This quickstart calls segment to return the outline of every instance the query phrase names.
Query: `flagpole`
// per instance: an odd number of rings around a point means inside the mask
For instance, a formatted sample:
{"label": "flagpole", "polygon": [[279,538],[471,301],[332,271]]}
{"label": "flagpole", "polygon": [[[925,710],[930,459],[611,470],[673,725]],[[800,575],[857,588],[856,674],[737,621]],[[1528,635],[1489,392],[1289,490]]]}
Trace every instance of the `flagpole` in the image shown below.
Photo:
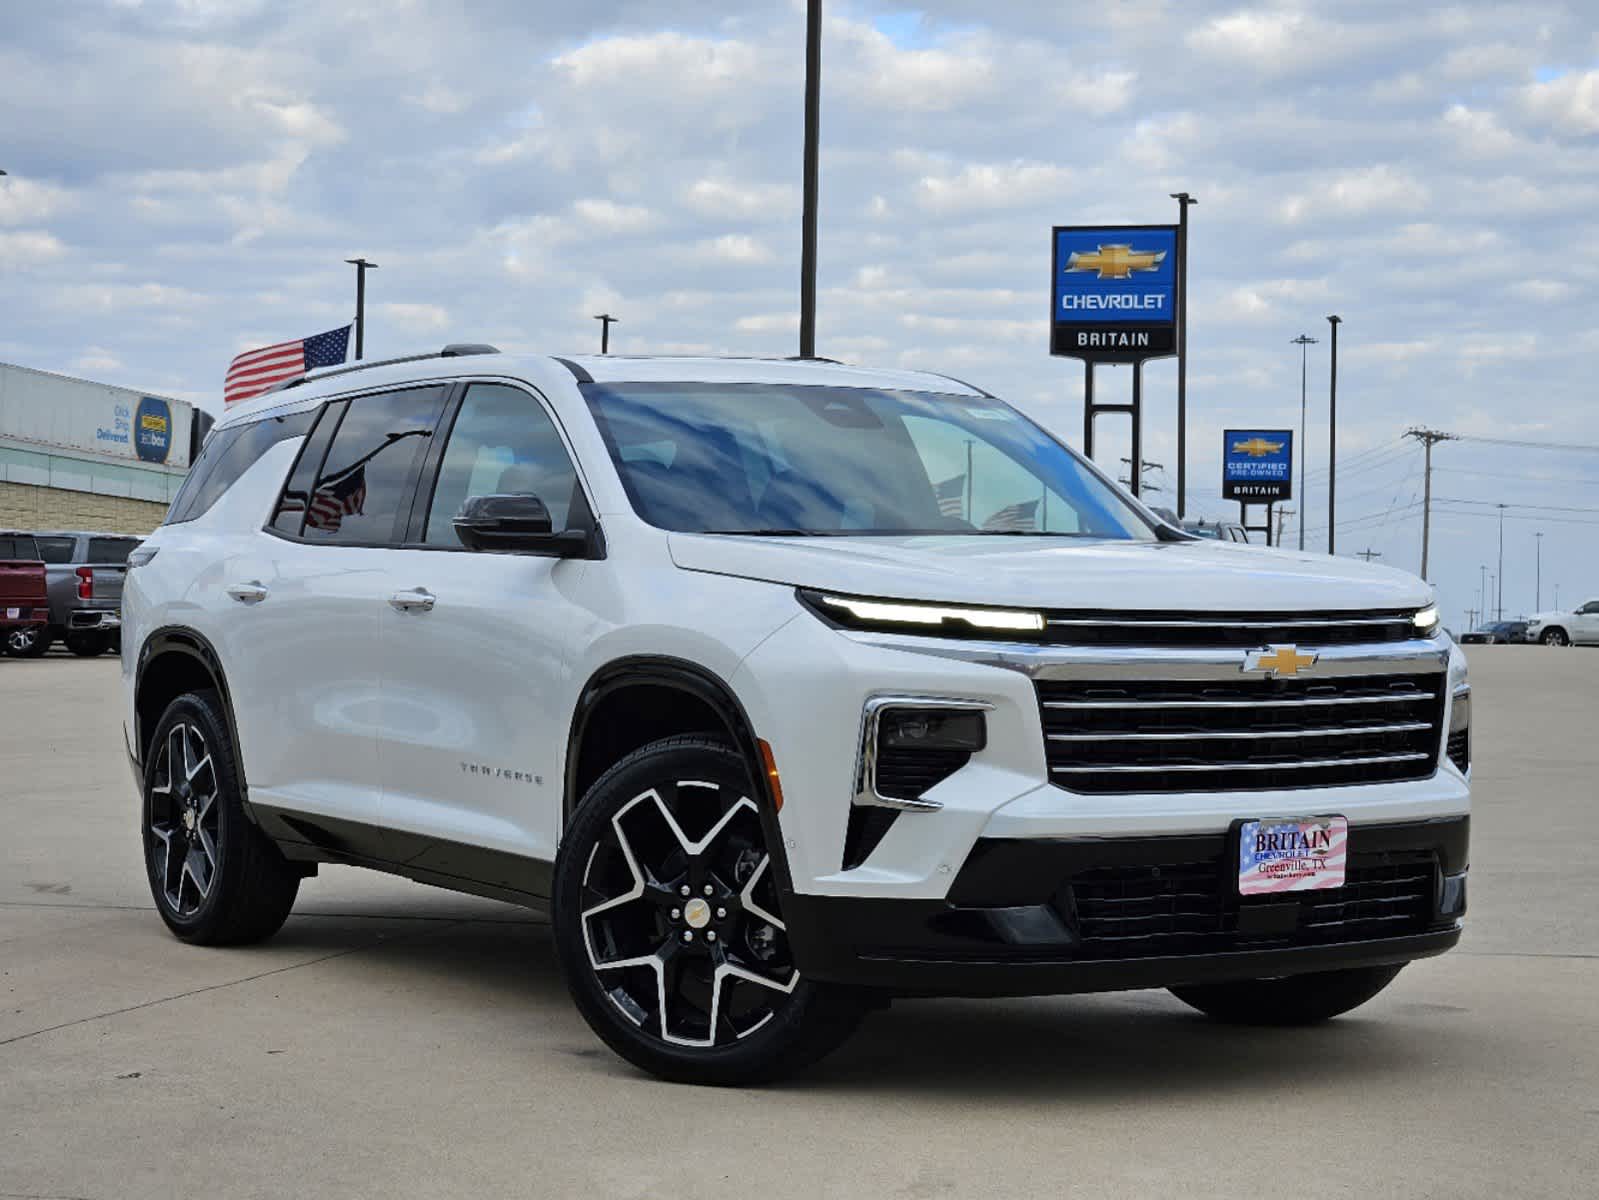
{"label": "flagpole", "polygon": [[354,359],[358,361],[363,358],[365,321],[364,316],[365,286],[365,274],[368,269],[377,269],[378,264],[361,257],[344,260],[349,264],[357,267],[357,280]]}

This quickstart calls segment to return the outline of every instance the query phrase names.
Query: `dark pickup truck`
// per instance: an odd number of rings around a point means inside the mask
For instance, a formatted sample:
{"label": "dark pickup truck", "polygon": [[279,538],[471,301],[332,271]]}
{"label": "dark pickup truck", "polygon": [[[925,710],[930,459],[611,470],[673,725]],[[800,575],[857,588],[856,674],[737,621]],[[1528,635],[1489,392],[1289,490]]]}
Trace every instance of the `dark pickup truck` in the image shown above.
{"label": "dark pickup truck", "polygon": [[51,642],[60,641],[74,654],[92,657],[119,646],[121,597],[128,555],[142,540],[139,536],[87,531],[39,531],[35,533],[39,551],[46,564],[50,617],[45,644],[32,652],[42,654]]}
{"label": "dark pickup truck", "polygon": [[45,566],[39,554],[36,542],[31,534],[0,531],[0,638],[8,653],[26,653],[29,646],[45,637],[49,621]]}

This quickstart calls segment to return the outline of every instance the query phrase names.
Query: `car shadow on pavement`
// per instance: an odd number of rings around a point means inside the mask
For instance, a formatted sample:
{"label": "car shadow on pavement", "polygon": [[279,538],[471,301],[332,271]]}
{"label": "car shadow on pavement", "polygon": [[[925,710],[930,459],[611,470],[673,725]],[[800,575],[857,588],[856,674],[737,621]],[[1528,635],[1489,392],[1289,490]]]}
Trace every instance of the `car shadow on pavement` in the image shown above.
{"label": "car shadow on pavement", "polygon": [[[1448,1028],[1430,1027],[1424,1038],[1401,1013],[1352,1014],[1324,1025],[1301,1029],[1243,1028],[1213,1022],[1187,1009],[1163,991],[995,1000],[903,999],[869,1015],[853,1038],[827,1059],[783,1086],[812,1091],[948,1094],[950,1100],[968,1102],[974,1097],[1106,1098],[1270,1090],[1287,1094],[1298,1088],[1356,1078],[1372,1086],[1446,1070]],[[314,915],[293,918],[272,946],[335,953],[342,947],[376,960],[373,969],[417,976],[419,986],[435,982],[468,991],[474,1004],[526,1006],[542,1019],[570,1015],[572,1033],[586,1038],[560,975],[548,926],[508,908],[503,919],[365,921]],[[624,1077],[644,1078],[601,1048],[596,1038],[589,1068]],[[383,921],[382,934],[366,927]]]}

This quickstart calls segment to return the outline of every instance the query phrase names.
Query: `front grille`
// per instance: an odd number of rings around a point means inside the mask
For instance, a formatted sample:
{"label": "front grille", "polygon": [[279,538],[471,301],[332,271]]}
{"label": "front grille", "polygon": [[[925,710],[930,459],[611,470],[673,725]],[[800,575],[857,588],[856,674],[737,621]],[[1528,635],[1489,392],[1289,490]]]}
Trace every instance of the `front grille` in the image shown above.
{"label": "front grille", "polygon": [[1433,853],[1419,851],[1351,855],[1344,887],[1245,899],[1237,896],[1233,876],[1236,865],[1230,857],[1163,863],[1093,867],[1077,874],[1058,892],[1053,905],[1080,936],[1084,958],[1113,959],[1213,953],[1288,945],[1314,945],[1404,936],[1424,932],[1432,925],[1437,867]]}
{"label": "front grille", "polygon": [[1061,610],[1047,612],[1045,640],[1055,644],[1152,647],[1235,647],[1251,649],[1274,643],[1309,644],[1321,646],[1402,642],[1419,636],[1413,622],[1414,610],[1376,612],[1366,611],[1336,611],[1313,613],[1208,613],[1199,618],[1187,611],[1114,612],[1097,610]]}
{"label": "front grille", "polygon": [[1051,780],[1068,790],[1097,793],[1231,791],[1340,786],[1425,778],[1435,770],[1440,740],[1444,690],[1442,673],[1290,679],[1039,681],[1037,685]]}
{"label": "front grille", "polygon": [[1449,734],[1447,742],[1447,756],[1460,771],[1464,772],[1468,770],[1470,764],[1469,743],[1469,729],[1460,729]]}

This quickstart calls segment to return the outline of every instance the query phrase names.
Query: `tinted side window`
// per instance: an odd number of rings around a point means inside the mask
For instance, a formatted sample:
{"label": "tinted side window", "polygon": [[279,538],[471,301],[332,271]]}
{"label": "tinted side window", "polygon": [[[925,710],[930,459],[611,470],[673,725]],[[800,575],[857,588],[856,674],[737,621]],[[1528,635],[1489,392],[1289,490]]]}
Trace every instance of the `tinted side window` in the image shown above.
{"label": "tinted side window", "polygon": [[315,425],[302,446],[296,462],[289,475],[269,528],[296,538],[302,531],[308,499],[317,474],[323,463],[328,447],[348,405],[347,401],[340,400],[324,406],[316,418]]}
{"label": "tinted side window", "polygon": [[88,551],[87,562],[98,563],[125,565],[129,554],[140,543],[138,538],[90,538],[88,542]]}
{"label": "tinted side window", "polygon": [[272,417],[222,430],[208,440],[199,461],[194,466],[169,511],[167,525],[196,519],[208,511],[235,481],[269,449],[282,440],[305,435],[310,429],[314,414],[309,411],[289,415]]}
{"label": "tinted side window", "polygon": [[69,536],[43,536],[36,539],[41,557],[48,564],[68,564],[72,562],[77,539]]}
{"label": "tinted side window", "polygon": [[355,397],[350,403],[315,480],[307,505],[303,534],[307,540],[340,543],[392,544],[402,539],[404,519],[408,518],[418,470],[440,415],[446,391],[444,387],[427,387]]}
{"label": "tinted side window", "polygon": [[501,494],[536,495],[549,509],[554,532],[566,530],[575,503],[579,514],[587,513],[573,466],[552,420],[534,397],[517,387],[495,384],[476,384],[469,386],[449,435],[431,502],[423,540],[429,545],[460,547],[452,520],[470,496]]}
{"label": "tinted side window", "polygon": [[35,540],[31,535],[2,535],[0,539],[0,560],[31,561],[38,561],[40,557]]}

